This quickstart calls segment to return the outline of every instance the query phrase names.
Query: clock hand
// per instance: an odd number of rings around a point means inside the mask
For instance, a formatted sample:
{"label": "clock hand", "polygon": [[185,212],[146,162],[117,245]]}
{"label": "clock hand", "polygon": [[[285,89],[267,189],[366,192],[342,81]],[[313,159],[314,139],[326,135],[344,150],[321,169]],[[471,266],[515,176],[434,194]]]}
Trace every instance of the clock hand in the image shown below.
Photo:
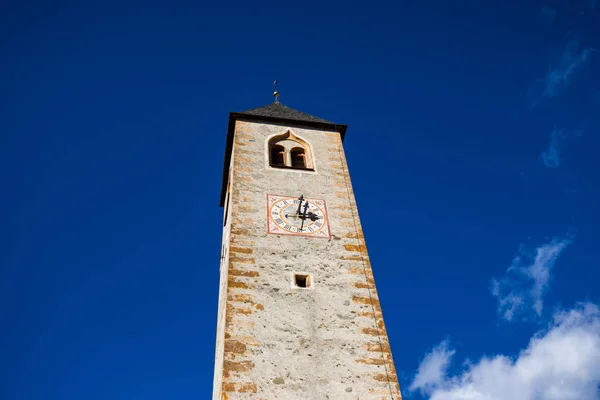
{"label": "clock hand", "polygon": [[318,216],[318,215],[311,212],[308,212],[306,216],[293,214],[285,214],[285,217],[288,218],[300,219],[304,221],[306,219],[310,219],[311,221],[315,221],[323,217]]}
{"label": "clock hand", "polygon": [[321,217],[316,214],[312,212],[309,212],[306,216],[306,218],[308,218],[313,221],[315,221],[321,218]]}
{"label": "clock hand", "polygon": [[[304,208],[303,212],[299,213],[298,216],[300,218],[303,220],[307,218],[307,209],[309,205],[308,202],[306,202],[303,208]],[[313,212],[309,212],[309,216],[311,213]]]}
{"label": "clock hand", "polygon": [[304,199],[302,193],[299,199],[298,198],[299,202],[298,208],[296,213],[298,216],[301,212],[301,209],[302,203]]}
{"label": "clock hand", "polygon": [[303,229],[303,227],[307,214],[307,209],[309,205],[307,200],[304,206],[304,208],[303,215],[301,216],[302,222],[301,221],[300,233]]}

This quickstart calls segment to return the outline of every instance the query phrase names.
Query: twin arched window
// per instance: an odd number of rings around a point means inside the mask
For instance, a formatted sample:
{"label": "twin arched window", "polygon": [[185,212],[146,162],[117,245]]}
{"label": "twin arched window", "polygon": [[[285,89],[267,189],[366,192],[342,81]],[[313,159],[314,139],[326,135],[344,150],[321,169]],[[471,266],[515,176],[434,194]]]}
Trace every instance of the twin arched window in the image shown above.
{"label": "twin arched window", "polygon": [[290,152],[291,158],[291,163],[292,167],[297,168],[306,168],[306,156],[305,151],[303,148],[295,147],[297,148],[293,148]]}
{"label": "twin arched window", "polygon": [[306,169],[313,170],[313,164],[309,145],[303,140],[295,136],[292,132],[288,131],[271,139],[268,144],[269,148],[269,163],[271,167],[283,168]]}
{"label": "twin arched window", "polygon": [[286,152],[284,147],[280,145],[274,144],[270,147],[270,162],[271,166],[285,166],[286,160]]}

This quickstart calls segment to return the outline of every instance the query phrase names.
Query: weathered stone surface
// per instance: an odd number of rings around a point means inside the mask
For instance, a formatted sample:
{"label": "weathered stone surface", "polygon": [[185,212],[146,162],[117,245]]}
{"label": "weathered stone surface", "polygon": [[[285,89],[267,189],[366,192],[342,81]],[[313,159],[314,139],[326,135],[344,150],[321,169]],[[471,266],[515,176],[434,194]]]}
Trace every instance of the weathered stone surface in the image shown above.
{"label": "weathered stone surface", "polygon": [[[271,124],[237,121],[230,170],[227,217],[223,235],[220,292],[213,400],[253,399],[270,400],[322,399],[399,400],[401,396],[366,246],[357,210],[339,134],[334,132]],[[330,239],[267,234],[266,194],[322,199],[326,201],[331,235]],[[309,143],[315,171],[305,171],[270,168],[267,147],[269,138],[287,131]],[[294,273],[310,275],[311,289],[294,288],[292,281]]]}

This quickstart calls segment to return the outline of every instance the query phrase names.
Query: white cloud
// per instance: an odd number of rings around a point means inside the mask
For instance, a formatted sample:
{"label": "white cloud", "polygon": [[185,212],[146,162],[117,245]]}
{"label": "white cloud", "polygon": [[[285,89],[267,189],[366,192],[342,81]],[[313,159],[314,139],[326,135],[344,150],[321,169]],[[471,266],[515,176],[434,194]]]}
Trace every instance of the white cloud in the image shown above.
{"label": "white cloud", "polygon": [[[498,311],[504,319],[510,321],[527,308],[531,308],[538,317],[543,313],[543,297],[548,287],[550,276],[550,272],[560,254],[573,240],[569,237],[565,238],[555,238],[550,242],[539,247],[535,251],[535,255],[529,255],[523,247],[507,270],[507,276],[501,279],[492,279],[491,291],[498,301]],[[528,265],[523,265],[525,261]]]}
{"label": "white cloud", "polygon": [[426,390],[432,389],[443,383],[446,378],[446,371],[455,352],[448,349],[448,341],[443,341],[428,354],[425,357],[419,366],[418,371],[409,389],[412,391],[417,389]]}
{"label": "white cloud", "polygon": [[552,97],[556,95],[562,87],[568,85],[572,76],[572,74],[582,67],[588,60],[592,53],[595,49],[589,48],[581,50],[578,41],[572,39],[568,44],[560,60],[557,64],[550,68],[544,79],[545,88],[544,89],[544,95],[548,97]]}
{"label": "white cloud", "polygon": [[575,40],[570,40],[561,56],[550,66],[545,76],[537,81],[535,85],[529,90],[530,106],[533,107],[539,103],[541,97],[550,98],[557,96],[562,91],[571,83],[574,73],[583,67],[596,49],[592,48],[581,49],[579,41]]}
{"label": "white cloud", "polygon": [[492,283],[492,294],[498,299],[498,311],[502,314],[503,318],[509,321],[513,320],[518,311],[521,310],[525,303],[524,295],[515,293],[512,290],[507,293],[502,291],[502,287],[505,286],[504,281],[499,281],[493,278]]}
{"label": "white cloud", "polygon": [[562,130],[555,128],[551,135],[550,142],[548,150],[541,154],[541,158],[543,162],[547,167],[552,168],[557,168],[560,164],[561,160],[560,157],[561,148],[563,144],[567,137]]}
{"label": "white cloud", "polygon": [[409,391],[419,391],[432,400],[600,400],[600,310],[594,303],[579,304],[573,309],[556,313],[547,330],[539,332],[531,339],[526,349],[522,350],[516,357],[498,355],[491,357],[484,357],[475,363],[467,364],[463,372],[455,376],[448,376],[447,369],[455,351],[448,349],[447,343],[443,342],[424,358]]}

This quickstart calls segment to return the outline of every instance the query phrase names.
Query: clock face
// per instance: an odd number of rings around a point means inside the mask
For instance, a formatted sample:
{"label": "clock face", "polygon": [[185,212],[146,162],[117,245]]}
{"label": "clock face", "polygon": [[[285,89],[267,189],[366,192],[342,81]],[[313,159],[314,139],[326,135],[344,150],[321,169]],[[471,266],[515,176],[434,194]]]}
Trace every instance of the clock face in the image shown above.
{"label": "clock face", "polygon": [[268,228],[268,232],[273,234],[294,235],[308,236],[326,238],[330,237],[329,229],[326,211],[325,201],[316,199],[307,199],[295,197],[271,195],[267,195]]}

